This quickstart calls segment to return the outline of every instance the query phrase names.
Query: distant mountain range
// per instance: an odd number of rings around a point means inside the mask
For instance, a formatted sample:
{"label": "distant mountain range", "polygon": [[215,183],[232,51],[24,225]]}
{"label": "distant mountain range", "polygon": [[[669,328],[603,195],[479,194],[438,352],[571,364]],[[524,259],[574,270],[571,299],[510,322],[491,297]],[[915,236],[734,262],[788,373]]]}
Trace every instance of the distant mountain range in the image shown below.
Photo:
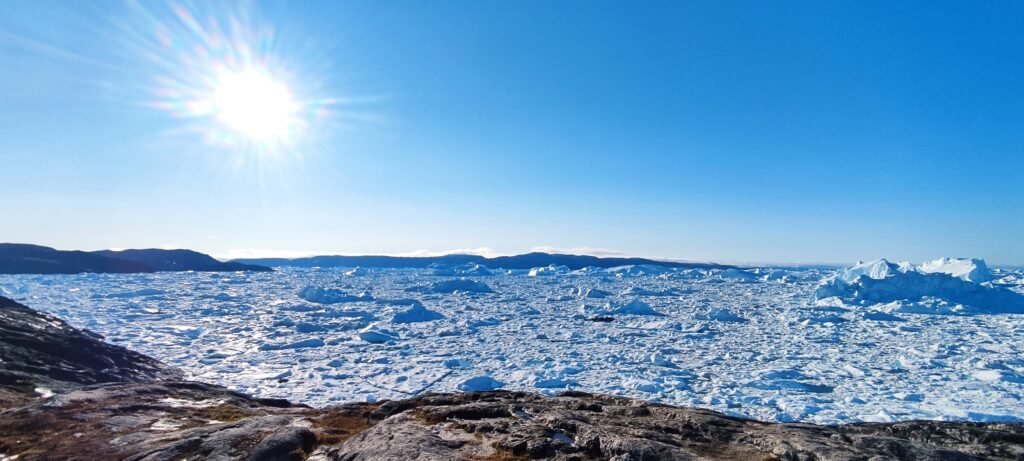
{"label": "distant mountain range", "polygon": [[631,265],[649,265],[682,268],[726,268],[731,266],[708,263],[683,262],[621,257],[605,258],[583,255],[554,254],[537,252],[519,255],[490,258],[476,255],[455,254],[427,257],[374,256],[318,256],[291,259],[277,258],[250,258],[222,262],[208,255],[190,250],[145,249],[85,251],[65,251],[48,247],[28,244],[0,243],[0,274],[64,274],[87,273],[139,273],[181,271],[217,272],[240,271],[272,271],[271,267],[353,267],[376,268],[424,268],[436,265],[447,266],[478,264],[493,269],[527,269],[552,265],[565,266],[573,270],[588,267],[604,268]]}
{"label": "distant mountain range", "polygon": [[274,267],[284,266],[301,267],[353,267],[376,268],[424,268],[435,264],[451,266],[469,264],[478,264],[494,269],[527,269],[552,265],[565,266],[574,270],[586,267],[596,267],[605,268],[629,265],[649,265],[684,268],[726,268],[731,266],[708,263],[662,261],[643,258],[625,258],[621,257],[605,258],[583,255],[552,254],[548,253],[535,252],[521,255],[487,258],[482,256],[458,254],[428,257],[368,256],[318,256],[291,259],[279,258],[252,258],[231,260],[235,262]]}
{"label": "distant mountain range", "polygon": [[232,271],[273,271],[269,267],[233,262],[221,262],[205,254],[189,250],[144,249],[119,251],[105,250],[91,252],[79,251],[65,251],[43,246],[27,244],[0,243],[0,274],[64,274],[87,273],[141,273],[175,271],[227,272]]}

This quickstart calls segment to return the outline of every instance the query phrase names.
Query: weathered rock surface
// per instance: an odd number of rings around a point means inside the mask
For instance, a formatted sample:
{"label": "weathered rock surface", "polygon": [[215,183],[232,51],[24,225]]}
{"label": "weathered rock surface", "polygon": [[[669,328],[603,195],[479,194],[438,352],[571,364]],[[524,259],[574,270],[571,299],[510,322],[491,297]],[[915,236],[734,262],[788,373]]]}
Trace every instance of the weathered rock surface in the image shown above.
{"label": "weathered rock surface", "polygon": [[430,394],[407,400],[314,409],[280,400],[254,398],[212,385],[183,381],[181,372],[140,354],[100,342],[98,337],[0,297],[0,450],[0,459],[39,460],[234,460],[501,460],[524,459],[575,460],[686,460],[697,459],[762,460],[876,460],[899,459],[938,460],[1024,460],[1024,424],[951,423],[920,421],[891,424],[862,424],[835,426],[765,423],[728,417],[708,410],[664,406],[631,399],[576,393],[553,397],[502,391],[454,394]]}
{"label": "weathered rock surface", "polygon": [[5,395],[9,398],[44,390],[61,391],[89,384],[112,382],[144,382],[148,381],[182,379],[182,373],[144,355],[102,342],[102,337],[94,333],[73,328],[61,320],[35,311],[6,298],[0,297],[0,398]]}
{"label": "weathered rock surface", "polygon": [[480,393],[426,395],[409,401],[391,402],[370,415],[379,418],[389,413],[389,404],[395,413],[340,445],[318,449],[324,458],[344,461],[388,459],[445,460],[449,459],[660,460],[733,459],[828,460],[911,459],[929,460],[1024,459],[1024,427],[1013,425],[928,422],[919,421],[895,424],[859,424],[832,427],[796,424],[771,424],[728,417],[712,411],[659,405],[625,398],[574,393],[553,397],[499,391]]}

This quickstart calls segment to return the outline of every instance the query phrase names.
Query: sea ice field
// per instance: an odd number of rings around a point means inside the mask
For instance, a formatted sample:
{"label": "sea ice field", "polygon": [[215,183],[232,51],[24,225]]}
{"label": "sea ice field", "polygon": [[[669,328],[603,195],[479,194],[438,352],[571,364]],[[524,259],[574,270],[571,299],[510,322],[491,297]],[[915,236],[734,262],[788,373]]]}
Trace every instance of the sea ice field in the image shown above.
{"label": "sea ice field", "polygon": [[1024,421],[1024,271],[991,270],[978,260],[943,259],[919,265],[873,261],[838,270],[814,268],[676,269],[648,266],[571,270],[557,266],[515,271],[466,266],[419,269],[281,268],[274,272],[41,275],[0,276],[0,293],[104,335],[109,342],[135,349],[182,368],[193,377],[264,397],[280,397],[312,405],[405,398],[426,392],[505,388],[554,394],[570,389],[627,396],[665,403],[703,407],[759,420],[828,423],[922,419]]}

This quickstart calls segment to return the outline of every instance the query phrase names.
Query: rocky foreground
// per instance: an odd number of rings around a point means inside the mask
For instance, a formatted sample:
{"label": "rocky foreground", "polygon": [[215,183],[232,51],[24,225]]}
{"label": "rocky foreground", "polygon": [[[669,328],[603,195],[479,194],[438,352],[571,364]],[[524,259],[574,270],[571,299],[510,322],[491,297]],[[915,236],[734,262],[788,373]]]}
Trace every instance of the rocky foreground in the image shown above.
{"label": "rocky foreground", "polygon": [[878,460],[889,459],[952,460],[1024,460],[1024,424],[949,423],[928,421],[834,426],[764,423],[734,418],[711,411],[658,405],[636,400],[572,392],[555,397],[513,392],[430,394],[406,400],[315,409],[275,399],[252,398],[214,385],[185,381],[181,372],[146,356],[102,342],[99,336],[73,327],[0,296],[0,460],[180,460],[184,459],[313,460],[495,460],[540,459],[679,460],[702,459],[755,460]]}

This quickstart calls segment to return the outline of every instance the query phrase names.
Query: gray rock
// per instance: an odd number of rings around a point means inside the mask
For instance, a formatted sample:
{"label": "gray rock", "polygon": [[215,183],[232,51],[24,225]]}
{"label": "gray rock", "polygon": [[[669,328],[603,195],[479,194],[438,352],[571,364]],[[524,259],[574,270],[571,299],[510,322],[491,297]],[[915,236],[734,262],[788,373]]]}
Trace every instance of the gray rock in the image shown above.
{"label": "gray rock", "polygon": [[1024,456],[1024,426],[1017,424],[992,424],[919,421],[891,424],[859,424],[829,427],[806,424],[772,424],[729,417],[713,411],[653,404],[624,398],[576,393],[551,398],[534,394],[496,391],[480,393],[426,395],[413,400],[414,406],[392,416],[338,446],[320,451],[326,459],[351,461],[360,460],[413,459],[423,460],[472,459],[482,456],[499,459],[608,460],[780,459],[787,460],[836,460],[903,459],[933,460],[1020,459]]}

